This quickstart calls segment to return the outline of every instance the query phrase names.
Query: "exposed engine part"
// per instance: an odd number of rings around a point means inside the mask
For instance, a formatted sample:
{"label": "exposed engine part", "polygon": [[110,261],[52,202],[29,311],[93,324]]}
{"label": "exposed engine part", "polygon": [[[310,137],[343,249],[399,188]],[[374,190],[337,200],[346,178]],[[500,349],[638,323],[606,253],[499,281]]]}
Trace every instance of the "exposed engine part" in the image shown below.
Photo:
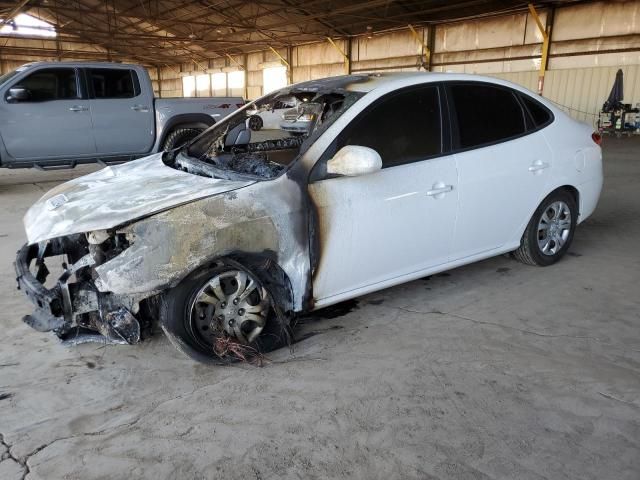
{"label": "exposed engine part", "polygon": [[105,320],[102,324],[106,327],[106,331],[102,330],[103,335],[109,338],[120,338],[129,344],[134,344],[140,342],[140,324],[132,314],[125,307],[120,307],[118,310],[107,313]]}
{"label": "exposed engine part", "polygon": [[217,167],[251,175],[267,178],[272,178],[278,175],[284,168],[284,166],[274,162],[269,161],[267,157],[264,153],[256,152],[247,152],[245,153],[235,153],[231,156],[225,155],[213,159]]}
{"label": "exposed engine part", "polygon": [[279,139],[248,144],[246,150],[248,152],[255,152],[273,150],[288,149],[299,148],[307,137],[301,136],[295,136],[293,137],[287,137]]}
{"label": "exposed engine part", "polygon": [[90,245],[96,245],[102,243],[110,237],[110,233],[106,230],[99,230],[86,233],[87,240]]}
{"label": "exposed engine part", "polygon": [[[98,291],[94,282],[96,275],[94,268],[105,261],[118,255],[128,247],[129,243],[124,234],[112,233],[106,239],[100,232],[97,235],[75,235],[23,247],[18,253],[16,268],[18,285],[27,295],[36,306],[35,312],[22,318],[26,323],[38,331],[54,331],[62,340],[67,340],[73,336],[78,336],[78,328],[84,329],[83,335],[87,336],[87,331],[95,331],[112,343],[138,343],[141,338],[141,325],[132,313],[139,310],[139,298],[115,295],[111,293]],[[50,272],[45,263],[46,257],[66,255],[70,265],[62,264],[62,273],[52,288],[43,287]],[[35,276],[30,270],[30,266],[34,259],[37,272]],[[89,243],[88,238],[102,242],[98,244]]]}

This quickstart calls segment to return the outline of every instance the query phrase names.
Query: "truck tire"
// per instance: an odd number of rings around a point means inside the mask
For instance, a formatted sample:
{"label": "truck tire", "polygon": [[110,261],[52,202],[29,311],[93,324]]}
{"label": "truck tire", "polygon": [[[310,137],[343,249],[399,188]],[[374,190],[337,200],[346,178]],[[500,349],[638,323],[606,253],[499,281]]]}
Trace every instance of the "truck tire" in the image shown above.
{"label": "truck tire", "polygon": [[163,150],[166,151],[172,150],[179,147],[183,145],[194,138],[198,135],[203,131],[202,129],[192,128],[179,128],[170,133],[166,138],[163,145]]}

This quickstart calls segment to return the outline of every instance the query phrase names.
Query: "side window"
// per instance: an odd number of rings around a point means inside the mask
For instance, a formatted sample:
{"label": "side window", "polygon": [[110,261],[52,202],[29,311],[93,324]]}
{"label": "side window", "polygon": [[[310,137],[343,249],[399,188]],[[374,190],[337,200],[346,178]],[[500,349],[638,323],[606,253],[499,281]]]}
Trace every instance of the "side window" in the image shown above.
{"label": "side window", "polygon": [[531,98],[526,95],[521,95],[521,98],[526,108],[529,112],[536,128],[540,128],[548,123],[552,120],[552,115],[547,108],[546,108],[537,101]]}
{"label": "side window", "polygon": [[454,116],[457,121],[459,137],[459,147],[468,148],[497,142],[523,134],[525,130],[525,124],[524,113],[514,93],[509,89],[483,84],[452,84],[449,88],[452,97],[454,108]]}
{"label": "side window", "polygon": [[135,72],[128,69],[114,69],[99,68],[95,69],[88,69],[88,73],[89,81],[92,87],[94,98],[101,99],[134,98],[137,94],[134,82],[134,78]]}
{"label": "side window", "polygon": [[384,168],[422,160],[442,153],[442,129],[439,95],[437,86],[425,86],[388,94],[357,117],[339,136],[336,151],[346,145],[356,145],[369,147],[377,151],[381,156]]}
{"label": "side window", "polygon": [[71,68],[52,68],[39,70],[19,81],[14,87],[20,87],[27,90],[27,98],[20,102],[37,102],[68,99],[75,99],[79,97],[75,70]]}

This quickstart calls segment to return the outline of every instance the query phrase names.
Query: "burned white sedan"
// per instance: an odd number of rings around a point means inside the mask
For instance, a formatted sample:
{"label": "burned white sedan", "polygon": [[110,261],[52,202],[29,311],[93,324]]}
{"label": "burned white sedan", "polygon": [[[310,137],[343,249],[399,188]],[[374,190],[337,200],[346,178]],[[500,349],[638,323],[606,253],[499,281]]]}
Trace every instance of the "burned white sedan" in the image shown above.
{"label": "burned white sedan", "polygon": [[[543,99],[515,85],[495,79],[455,74],[416,73],[344,76],[296,84],[263,97],[228,116],[182,148],[102,170],[60,185],[43,196],[24,216],[28,243],[19,251],[16,263],[18,285],[37,307],[24,321],[40,331],[53,331],[63,339],[93,333],[115,343],[139,343],[156,319],[176,346],[198,360],[218,360],[229,350],[219,345],[244,345],[261,352],[286,343],[291,320],[298,314],[467,263],[508,252],[525,263],[544,266],[558,261],[569,248],[576,225],[593,213],[603,184],[599,137]],[[296,136],[281,129],[249,130],[248,117],[281,101],[302,103],[311,123],[307,133]],[[62,271],[51,282],[52,257],[63,257]]]}

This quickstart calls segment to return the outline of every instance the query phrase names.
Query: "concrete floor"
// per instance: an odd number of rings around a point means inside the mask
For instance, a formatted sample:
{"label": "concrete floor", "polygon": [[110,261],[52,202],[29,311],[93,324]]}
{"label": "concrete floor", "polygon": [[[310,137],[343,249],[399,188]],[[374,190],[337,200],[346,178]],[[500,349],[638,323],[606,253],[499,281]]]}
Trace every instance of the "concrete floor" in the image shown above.
{"label": "concrete floor", "polygon": [[15,290],[11,261],[24,236],[20,219],[29,205],[47,189],[81,170],[50,173],[28,171],[0,172],[0,324],[3,329],[0,339],[0,479],[49,479],[147,478],[166,479],[233,478],[252,479],[313,478],[494,479],[639,479],[640,472],[640,139],[605,139],[606,187],[596,214],[578,229],[570,254],[560,264],[544,269],[524,266],[503,256],[359,298],[357,306],[306,321],[298,333],[311,335],[293,349],[271,353],[267,367],[207,367],[183,358],[161,334],[137,347],[87,345],[63,348],[53,336],[32,331],[19,320],[30,309],[22,294]]}

